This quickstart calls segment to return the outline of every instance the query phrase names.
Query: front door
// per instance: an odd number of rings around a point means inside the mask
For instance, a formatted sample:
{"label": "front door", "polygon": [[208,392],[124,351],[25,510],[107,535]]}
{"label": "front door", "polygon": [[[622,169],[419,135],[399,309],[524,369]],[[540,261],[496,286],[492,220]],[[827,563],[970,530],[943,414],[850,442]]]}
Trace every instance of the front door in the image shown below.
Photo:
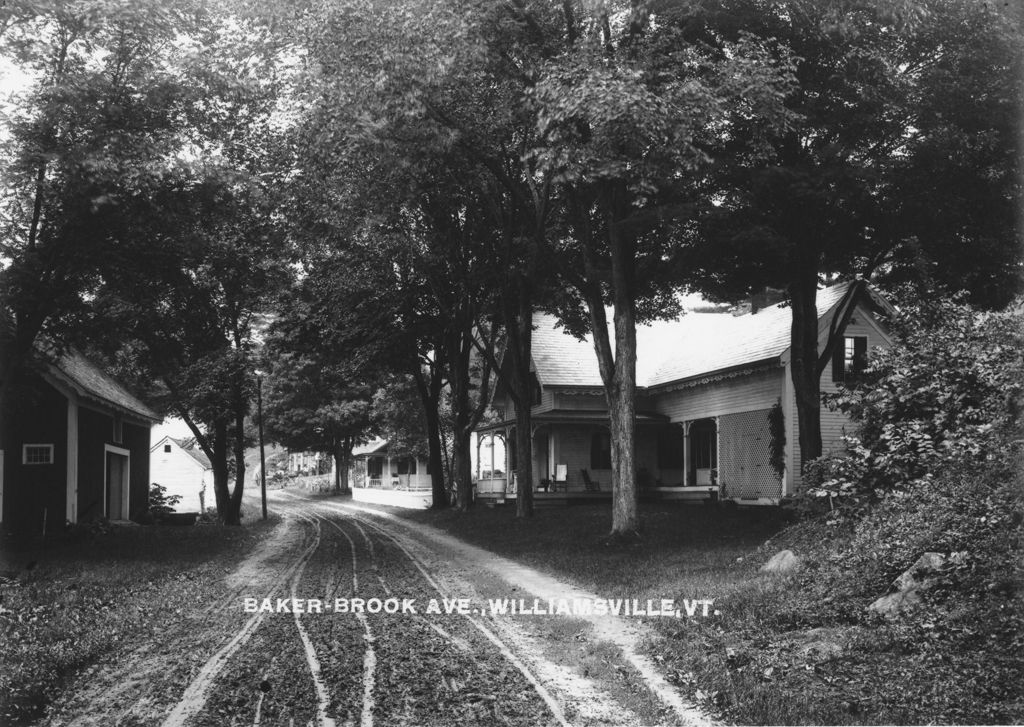
{"label": "front door", "polygon": [[106,513],[108,520],[120,520],[127,519],[128,456],[107,450],[106,455],[106,490],[105,495]]}
{"label": "front door", "polygon": [[690,484],[700,486],[709,486],[714,484],[713,472],[717,465],[717,435],[716,424],[713,419],[704,419],[693,422],[690,428],[690,465],[691,469]]}

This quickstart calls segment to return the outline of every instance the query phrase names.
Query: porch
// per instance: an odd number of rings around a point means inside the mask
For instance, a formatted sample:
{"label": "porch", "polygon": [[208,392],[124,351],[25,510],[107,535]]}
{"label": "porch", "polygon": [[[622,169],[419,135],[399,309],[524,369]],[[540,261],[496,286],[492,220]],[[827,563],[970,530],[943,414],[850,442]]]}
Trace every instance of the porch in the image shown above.
{"label": "porch", "polygon": [[410,455],[393,455],[387,452],[387,442],[379,442],[355,452],[352,479],[352,496],[355,501],[417,509],[428,509],[432,503],[432,477],[427,471],[427,464],[418,457]]}

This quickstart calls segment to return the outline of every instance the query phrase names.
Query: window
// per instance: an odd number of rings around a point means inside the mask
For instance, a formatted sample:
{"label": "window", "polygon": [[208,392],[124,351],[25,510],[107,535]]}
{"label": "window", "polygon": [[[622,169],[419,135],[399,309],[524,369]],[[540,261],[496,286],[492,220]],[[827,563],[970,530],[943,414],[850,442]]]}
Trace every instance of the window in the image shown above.
{"label": "window", "polygon": [[166,453],[170,453],[172,450],[172,448],[170,444],[165,444],[162,450]]}
{"label": "window", "polygon": [[611,469],[611,450],[610,433],[598,431],[593,434],[591,443],[590,464],[590,468],[596,470],[606,470]]}
{"label": "window", "polygon": [[867,369],[867,336],[845,336],[836,346],[833,355],[833,382],[851,382]]}
{"label": "window", "polygon": [[417,470],[416,463],[416,459],[413,457],[404,457],[399,459],[397,465],[397,474],[402,475],[407,475],[416,474]]}
{"label": "window", "polygon": [[28,465],[42,465],[53,464],[53,450],[54,446],[51,444],[25,444],[23,447],[23,464]]}
{"label": "window", "polygon": [[383,471],[383,465],[384,461],[382,457],[370,457],[367,462],[367,473],[370,478],[381,478]]}
{"label": "window", "polygon": [[123,422],[120,416],[114,416],[113,423],[112,440],[114,444],[119,444],[123,443]]}

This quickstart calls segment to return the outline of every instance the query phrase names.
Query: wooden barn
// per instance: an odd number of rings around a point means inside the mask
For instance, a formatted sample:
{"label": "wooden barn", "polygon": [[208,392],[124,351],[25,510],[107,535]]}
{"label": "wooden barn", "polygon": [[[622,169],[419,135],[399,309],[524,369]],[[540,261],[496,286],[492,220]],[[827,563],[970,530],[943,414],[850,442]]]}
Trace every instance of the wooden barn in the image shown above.
{"label": "wooden barn", "polygon": [[16,412],[10,438],[0,453],[0,514],[3,529],[25,536],[63,530],[65,524],[105,518],[113,521],[130,519],[148,507],[150,430],[161,418],[104,371],[77,351],[68,351],[53,363],[41,364],[25,375],[17,390]]}
{"label": "wooden barn", "polygon": [[213,468],[207,456],[196,444],[194,439],[178,439],[166,435],[150,449],[150,481],[166,488],[166,495],[180,498],[174,509],[179,512],[204,513],[207,502],[213,502]]}
{"label": "wooden barn", "polygon": [[[774,504],[800,488],[800,457],[795,402],[790,369],[791,309],[783,303],[742,312],[688,313],[677,319],[637,328],[636,458],[641,496],[675,499],[723,499],[745,504]],[[533,474],[538,502],[611,498],[611,445],[607,406],[591,339],[579,340],[565,333],[551,316],[536,315],[532,367],[536,376],[533,412]],[[845,321],[835,356],[820,378],[822,392],[837,391],[838,384],[864,366],[872,348],[891,344],[882,317],[891,307],[869,287],[860,295],[847,295],[851,284],[843,283],[818,291],[819,350],[823,349],[831,324]],[[499,389],[494,399],[499,421],[478,430],[479,439],[504,439],[508,459],[477,482],[477,499],[499,502],[516,497],[515,470],[514,406],[510,397]],[[822,444],[826,452],[843,448],[842,437],[849,423],[843,414],[821,407]]]}

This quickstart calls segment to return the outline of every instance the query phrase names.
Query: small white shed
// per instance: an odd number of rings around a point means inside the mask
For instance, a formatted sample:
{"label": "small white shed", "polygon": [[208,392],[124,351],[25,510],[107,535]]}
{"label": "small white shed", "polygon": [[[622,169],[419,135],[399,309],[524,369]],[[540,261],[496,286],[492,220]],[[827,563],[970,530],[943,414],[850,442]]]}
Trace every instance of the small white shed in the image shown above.
{"label": "small white shed", "polygon": [[205,512],[205,506],[213,502],[213,470],[208,458],[192,440],[174,438],[166,436],[153,445],[150,451],[150,481],[166,488],[168,496],[175,495],[181,498],[175,507],[176,512]]}

